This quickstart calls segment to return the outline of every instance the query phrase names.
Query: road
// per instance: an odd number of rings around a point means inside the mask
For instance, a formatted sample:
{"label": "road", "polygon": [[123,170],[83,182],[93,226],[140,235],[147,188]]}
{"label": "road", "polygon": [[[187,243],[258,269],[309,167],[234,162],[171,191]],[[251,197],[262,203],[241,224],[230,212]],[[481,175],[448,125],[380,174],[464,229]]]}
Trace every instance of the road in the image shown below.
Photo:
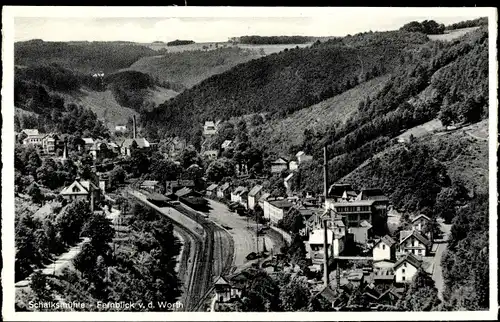
{"label": "road", "polygon": [[442,268],[441,263],[442,257],[446,249],[449,233],[450,233],[451,225],[448,225],[441,222],[441,229],[443,232],[443,241],[438,244],[434,258],[434,267],[432,277],[435,283],[435,285],[438,291],[438,296],[442,301],[442,294],[444,287],[444,283],[442,273]]}
{"label": "road", "polygon": [[[49,264],[38,270],[44,275],[57,275],[61,273],[63,269],[69,265],[73,259],[81,250],[84,244],[86,244],[91,239],[87,238],[84,238],[77,244],[72,247],[66,252],[57,257],[55,261]],[[15,287],[26,287],[30,285],[30,280],[32,273],[29,277],[21,281],[15,282]]]}
{"label": "road", "polygon": [[[257,239],[256,234],[257,224],[247,217],[243,217],[230,211],[225,204],[211,200],[208,200],[211,209],[209,213],[209,219],[226,229],[229,233],[234,241],[234,255],[232,263],[233,269],[241,268],[247,262],[246,257],[249,253],[257,251]],[[266,250],[275,253],[279,253],[281,248],[285,243],[282,236],[279,233],[269,229],[264,236],[259,236],[258,239],[259,250],[262,251],[263,241],[265,241]]]}

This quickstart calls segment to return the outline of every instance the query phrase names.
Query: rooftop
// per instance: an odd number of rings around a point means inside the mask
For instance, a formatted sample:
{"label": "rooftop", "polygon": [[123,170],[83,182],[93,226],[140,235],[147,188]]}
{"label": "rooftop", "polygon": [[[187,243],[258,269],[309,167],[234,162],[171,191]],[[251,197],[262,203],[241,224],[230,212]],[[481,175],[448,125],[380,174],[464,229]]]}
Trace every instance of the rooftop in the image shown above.
{"label": "rooftop", "polygon": [[417,268],[417,269],[421,267],[422,263],[419,259],[416,258],[413,254],[409,253],[403,257],[396,262],[394,266],[394,269],[396,269],[405,262],[406,262]]}
{"label": "rooftop", "polygon": [[276,207],[281,209],[285,209],[289,208],[293,206],[294,205],[287,200],[274,200],[272,201],[268,201],[270,204]]}
{"label": "rooftop", "polygon": [[249,195],[250,196],[254,196],[261,191],[263,187],[261,185],[257,185],[255,186],[250,190]]}
{"label": "rooftop", "polygon": [[216,189],[218,186],[217,184],[212,184],[205,190],[210,191],[212,191]]}
{"label": "rooftop", "polygon": [[334,208],[335,207],[352,206],[371,206],[376,201],[374,200],[354,200],[356,201],[351,201],[337,202],[333,203]]}

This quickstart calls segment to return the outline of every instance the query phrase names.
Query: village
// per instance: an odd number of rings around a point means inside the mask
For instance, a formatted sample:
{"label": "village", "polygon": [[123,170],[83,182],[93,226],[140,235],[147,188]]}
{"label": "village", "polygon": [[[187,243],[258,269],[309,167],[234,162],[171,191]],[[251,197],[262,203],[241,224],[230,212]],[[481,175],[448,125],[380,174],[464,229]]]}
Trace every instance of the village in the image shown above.
{"label": "village", "polygon": [[[328,165],[328,155],[325,147],[323,167],[323,194],[296,193],[291,182],[300,167],[314,159],[300,150],[291,161],[281,156],[270,163],[270,175],[288,174],[282,178],[286,193],[277,196],[266,190],[259,180],[248,178],[248,168],[243,164],[236,165],[235,172],[240,184],[236,185],[232,181],[216,182],[204,181],[202,186],[189,179],[179,179],[162,182],[148,179],[133,182],[132,187],[156,202],[162,202],[172,207],[179,204],[199,212],[207,220],[212,220],[216,211],[207,205],[219,204],[227,209],[223,216],[233,216],[246,218],[248,231],[254,236],[250,253],[245,255],[247,263],[229,274],[215,277],[211,310],[228,309],[241,295],[243,283],[239,282],[244,267],[256,267],[266,270],[270,275],[285,272],[293,275],[307,268],[311,292],[314,297],[321,297],[336,310],[348,309],[355,310],[357,304],[353,304],[353,298],[361,296],[365,308],[379,310],[385,307],[394,307],[416,275],[423,272],[434,279],[437,286],[442,284],[440,273],[440,257],[446,241],[443,225],[425,214],[413,214],[408,223],[402,228],[400,218],[395,215],[389,198],[378,187],[363,187],[356,189],[350,184],[329,182],[327,171]],[[91,157],[93,162],[91,179],[83,180],[78,177],[59,192],[60,196],[69,202],[76,200],[88,200],[92,211],[107,210],[106,214],[114,214],[114,220],[123,209],[112,208],[113,200],[107,190],[110,184],[107,169],[127,161],[135,149],[149,152],[158,150],[157,144],[138,136],[134,116],[131,137],[115,141],[89,137],[83,138],[77,149]],[[43,134],[36,129],[25,129],[15,137],[24,145],[36,147],[42,157],[56,157],[63,165],[69,158],[68,144],[55,133]],[[264,238],[270,230],[282,238],[283,244],[289,246],[297,237],[304,246],[306,266],[284,261],[282,252],[272,238]],[[163,150],[170,159],[179,156],[187,147],[185,142],[173,137]],[[224,140],[219,150],[202,148],[200,154],[209,162],[217,161],[221,151],[230,149],[234,143],[230,140]],[[216,135],[220,122],[207,121],[203,126],[203,136],[206,141]],[[298,231],[293,232],[282,223],[286,220],[301,223]],[[117,126],[116,131],[127,132],[126,126]],[[248,227],[248,219],[255,222],[257,226]]]}

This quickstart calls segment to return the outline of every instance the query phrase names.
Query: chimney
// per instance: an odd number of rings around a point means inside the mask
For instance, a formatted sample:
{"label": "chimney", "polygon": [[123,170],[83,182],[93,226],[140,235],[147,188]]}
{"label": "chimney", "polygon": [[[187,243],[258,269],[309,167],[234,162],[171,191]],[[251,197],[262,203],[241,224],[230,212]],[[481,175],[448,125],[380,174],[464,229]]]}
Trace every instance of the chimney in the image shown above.
{"label": "chimney", "polygon": [[324,191],[325,207],[326,209],[326,200],[328,196],[328,159],[327,146],[326,143],[323,149],[324,151],[324,163],[323,167],[324,177]]}
{"label": "chimney", "polygon": [[328,251],[328,229],[327,220],[323,220],[324,232],[324,280],[325,286],[329,286],[329,273],[328,264],[329,260]]}
{"label": "chimney", "polygon": [[133,139],[136,139],[136,115],[133,115]]}
{"label": "chimney", "polygon": [[89,180],[89,186],[90,200],[90,204],[91,212],[94,213],[95,207],[95,202],[94,193],[93,184],[91,180]]}

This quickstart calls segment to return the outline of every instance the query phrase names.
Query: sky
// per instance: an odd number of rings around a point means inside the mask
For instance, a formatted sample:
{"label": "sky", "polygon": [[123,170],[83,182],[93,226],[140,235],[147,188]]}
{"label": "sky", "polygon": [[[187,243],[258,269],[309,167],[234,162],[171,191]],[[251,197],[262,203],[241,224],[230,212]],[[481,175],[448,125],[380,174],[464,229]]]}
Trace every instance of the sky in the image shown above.
{"label": "sky", "polygon": [[131,41],[136,42],[169,41],[177,39],[193,40],[197,42],[221,42],[226,41],[231,37],[250,35],[270,36],[275,35],[334,36],[343,36],[368,31],[381,31],[397,29],[409,21],[431,19],[446,25],[460,21],[478,18],[486,15],[469,13],[462,11],[457,15],[450,15],[450,12],[439,11],[435,14],[417,16],[414,12],[407,11],[392,13],[377,10],[351,11],[347,13],[342,10],[333,10],[325,14],[302,14],[291,16],[280,16],[269,7],[268,12],[270,16],[262,18],[262,14],[251,16],[235,16],[205,17],[201,16],[193,17],[97,17],[88,16],[72,17],[14,17],[14,31],[15,41],[21,41],[33,39],[42,39],[46,41]]}

